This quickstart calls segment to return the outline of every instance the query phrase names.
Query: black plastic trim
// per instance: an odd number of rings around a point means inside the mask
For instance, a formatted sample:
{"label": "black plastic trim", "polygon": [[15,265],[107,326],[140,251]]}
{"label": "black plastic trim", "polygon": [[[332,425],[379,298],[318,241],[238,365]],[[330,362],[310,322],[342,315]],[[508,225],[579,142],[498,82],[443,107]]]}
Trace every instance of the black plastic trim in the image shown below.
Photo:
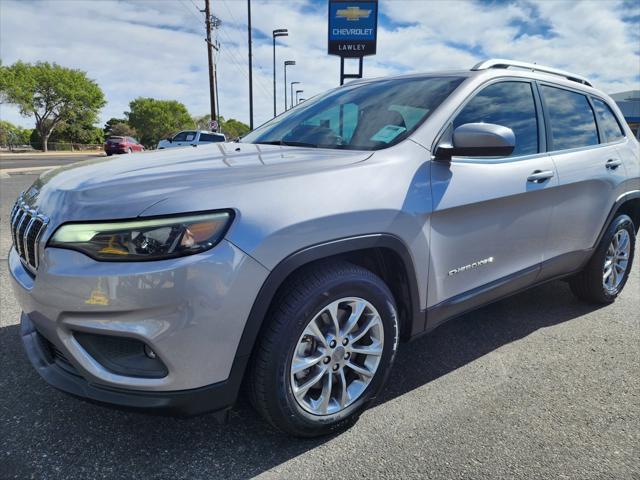
{"label": "black plastic trim", "polygon": [[609,214],[593,246],[594,249],[600,242],[602,238],[606,232],[607,228],[610,224],[614,218],[616,214],[622,205],[628,201],[634,199],[640,199],[640,191],[633,190],[635,191],[628,192],[619,196],[611,209]]}
{"label": "black plastic trim", "polygon": [[238,347],[236,357],[246,357],[251,354],[256,339],[274,295],[287,277],[298,268],[314,261],[345,253],[374,248],[387,248],[399,255],[403,262],[408,276],[412,317],[412,322],[410,328],[410,334],[416,333],[424,328],[424,311],[420,310],[419,304],[420,300],[418,284],[413,262],[407,246],[398,237],[388,234],[372,234],[363,236],[344,238],[306,248],[291,255],[280,262],[272,271],[264,283],[255,300]]}
{"label": "black plastic trim", "polygon": [[[423,333],[427,333],[444,323],[468,312],[511,296],[548,282],[570,276],[580,271],[594,251],[590,249],[561,255],[520,271],[514,273],[448,299],[427,309],[427,326]],[[419,333],[416,337],[423,335]]]}
{"label": "black plastic trim", "polygon": [[533,284],[540,270],[540,264],[534,266],[512,274],[484,285],[478,287],[443,301],[427,309],[427,323],[425,332],[430,331],[450,319],[454,318],[483,305],[488,304],[501,299],[513,293],[512,292],[527,288]]}

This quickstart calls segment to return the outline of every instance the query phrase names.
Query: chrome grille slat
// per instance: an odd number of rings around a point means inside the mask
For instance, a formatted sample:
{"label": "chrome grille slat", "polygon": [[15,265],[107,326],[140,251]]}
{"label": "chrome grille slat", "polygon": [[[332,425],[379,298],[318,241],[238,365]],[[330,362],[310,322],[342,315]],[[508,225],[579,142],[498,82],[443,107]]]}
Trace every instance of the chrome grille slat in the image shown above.
{"label": "chrome grille slat", "polygon": [[25,203],[21,196],[14,206],[11,212],[11,228],[12,238],[16,251],[20,257],[24,266],[33,273],[37,270],[39,263],[39,243],[49,221],[47,217]]}
{"label": "chrome grille slat", "polygon": [[31,264],[29,257],[29,249],[27,243],[29,233],[31,228],[32,228],[33,224],[37,217],[35,211],[29,211],[30,219],[25,230],[22,240],[23,250],[25,253],[25,258],[27,263]]}
{"label": "chrome grille slat", "polygon": [[22,243],[20,237],[20,230],[23,223],[27,216],[27,212],[21,205],[22,212],[19,218],[16,229],[16,241],[15,245],[18,252],[21,257],[22,255],[22,250],[21,252]]}
{"label": "chrome grille slat", "polygon": [[15,245],[17,241],[16,232],[16,224],[18,216],[21,211],[19,208],[17,203],[16,202],[15,209],[15,210],[12,215],[11,220],[11,228],[12,238],[14,245]]}

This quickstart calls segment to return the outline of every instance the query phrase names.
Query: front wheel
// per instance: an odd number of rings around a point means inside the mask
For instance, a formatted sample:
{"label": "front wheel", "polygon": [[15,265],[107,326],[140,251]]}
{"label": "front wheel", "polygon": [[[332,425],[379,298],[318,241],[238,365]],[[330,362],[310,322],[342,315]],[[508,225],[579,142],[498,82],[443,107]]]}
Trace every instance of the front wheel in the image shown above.
{"label": "front wheel", "polygon": [[604,304],[613,302],[625,286],[630,272],[634,256],[635,246],[635,230],[632,219],[628,215],[621,214],[613,220],[584,270],[570,280],[571,289],[576,296],[589,302]]}
{"label": "front wheel", "polygon": [[370,271],[355,265],[340,262],[307,270],[288,281],[278,297],[259,339],[258,349],[253,359],[249,380],[252,403],[265,419],[277,428],[295,436],[310,437],[326,434],[344,429],[351,425],[382,388],[394,359],[399,333],[398,320],[393,296],[383,281]]}

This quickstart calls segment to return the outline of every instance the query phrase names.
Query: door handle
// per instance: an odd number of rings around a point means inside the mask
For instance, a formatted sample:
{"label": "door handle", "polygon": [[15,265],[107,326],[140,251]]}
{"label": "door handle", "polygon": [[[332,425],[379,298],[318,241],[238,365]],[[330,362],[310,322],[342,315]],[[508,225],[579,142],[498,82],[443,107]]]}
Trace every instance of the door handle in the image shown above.
{"label": "door handle", "polygon": [[554,172],[549,170],[546,171],[536,170],[528,177],[527,176],[527,181],[533,183],[543,183],[548,180],[554,177]]}
{"label": "door handle", "polygon": [[606,168],[610,170],[614,170],[616,169],[622,164],[621,160],[617,159],[609,159],[606,163]]}

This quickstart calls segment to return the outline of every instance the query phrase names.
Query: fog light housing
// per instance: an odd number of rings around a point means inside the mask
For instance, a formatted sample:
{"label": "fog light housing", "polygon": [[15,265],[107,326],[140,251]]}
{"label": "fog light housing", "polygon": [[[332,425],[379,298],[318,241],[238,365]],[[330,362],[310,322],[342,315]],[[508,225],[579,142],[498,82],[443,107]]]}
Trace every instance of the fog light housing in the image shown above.
{"label": "fog light housing", "polygon": [[146,356],[150,359],[156,359],[157,357],[156,353],[147,345],[145,343],[144,348],[144,352]]}
{"label": "fog light housing", "polygon": [[74,336],[83,349],[107,370],[118,375],[142,378],[162,378],[168,375],[168,369],[149,346],[140,340],[132,338],[75,331]]}

